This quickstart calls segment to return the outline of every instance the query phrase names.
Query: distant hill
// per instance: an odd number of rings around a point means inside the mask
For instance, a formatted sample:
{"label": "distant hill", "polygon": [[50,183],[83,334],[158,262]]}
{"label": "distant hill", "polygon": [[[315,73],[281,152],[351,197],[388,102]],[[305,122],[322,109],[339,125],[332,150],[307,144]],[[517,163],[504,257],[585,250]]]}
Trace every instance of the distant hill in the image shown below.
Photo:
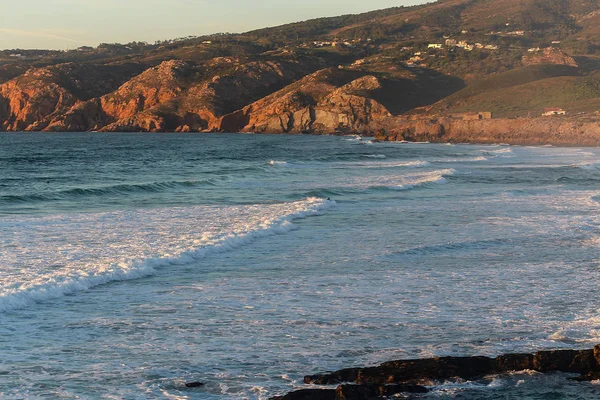
{"label": "distant hill", "polygon": [[572,114],[600,111],[600,0],[443,0],[418,6],[393,8],[360,14],[310,20],[238,34],[220,34],[161,41],[151,44],[141,42],[104,44],[67,51],[25,50],[0,50],[0,130],[201,131],[254,130],[266,132],[354,132],[371,133],[388,129],[394,117],[405,116],[450,115],[487,110],[497,117],[536,116],[546,107],[561,107]]}

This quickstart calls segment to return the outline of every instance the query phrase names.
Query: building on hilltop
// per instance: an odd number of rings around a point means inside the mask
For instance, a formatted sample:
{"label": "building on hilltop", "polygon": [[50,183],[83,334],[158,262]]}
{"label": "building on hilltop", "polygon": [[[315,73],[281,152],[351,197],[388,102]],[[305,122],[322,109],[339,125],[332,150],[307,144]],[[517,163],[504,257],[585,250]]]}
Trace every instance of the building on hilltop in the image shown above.
{"label": "building on hilltop", "polygon": [[543,113],[542,116],[551,116],[562,115],[566,115],[566,111],[561,108],[545,108]]}

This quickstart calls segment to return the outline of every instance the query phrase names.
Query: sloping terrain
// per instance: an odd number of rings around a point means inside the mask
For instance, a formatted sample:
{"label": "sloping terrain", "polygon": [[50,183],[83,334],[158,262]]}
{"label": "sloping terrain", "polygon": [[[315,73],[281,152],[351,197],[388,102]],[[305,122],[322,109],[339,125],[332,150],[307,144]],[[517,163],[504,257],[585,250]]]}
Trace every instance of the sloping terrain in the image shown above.
{"label": "sloping terrain", "polygon": [[441,101],[432,107],[431,111],[437,114],[454,114],[466,112],[491,111],[495,117],[537,116],[541,114],[545,108],[562,108],[573,113],[580,112],[593,112],[600,109],[600,77],[582,75],[580,68],[558,65],[537,65],[517,69],[479,81]]}
{"label": "sloping terrain", "polygon": [[313,132],[374,132],[388,129],[397,116],[451,115],[464,112],[491,111],[495,117],[537,116],[545,107],[561,107],[571,113],[600,111],[597,74],[600,69],[600,4],[598,0],[441,0],[413,7],[398,7],[361,14],[317,19],[244,33],[192,37],[149,44],[140,42],[83,47],[72,51],[16,50],[0,51],[0,130],[89,131],[249,131],[282,133]]}

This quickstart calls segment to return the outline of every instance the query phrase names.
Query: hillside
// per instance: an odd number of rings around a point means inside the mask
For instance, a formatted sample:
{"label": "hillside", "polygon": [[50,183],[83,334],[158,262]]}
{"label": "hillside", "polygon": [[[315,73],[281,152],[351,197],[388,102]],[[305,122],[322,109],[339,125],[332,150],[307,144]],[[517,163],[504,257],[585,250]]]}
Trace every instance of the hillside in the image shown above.
{"label": "hillside", "polygon": [[317,132],[357,132],[369,134],[390,130],[399,119],[462,115],[471,112],[490,111],[494,117],[510,118],[540,115],[546,107],[563,108],[570,114],[592,118],[600,108],[600,0],[443,0],[418,6],[389,8],[362,14],[316,19],[238,34],[220,34],[163,41],[152,44],[140,42],[83,47],[71,51],[15,50],[0,51],[0,131],[249,131],[279,133]]}
{"label": "hillside", "polygon": [[595,112],[600,106],[600,79],[594,75],[584,75],[579,68],[561,65],[542,64],[534,66],[522,67],[475,82],[466,88],[455,93],[431,107],[430,112],[437,114],[454,114],[478,110],[484,110],[491,111],[495,117],[509,117],[526,116],[530,114],[540,115],[545,108],[560,107],[573,113],[578,112]]}

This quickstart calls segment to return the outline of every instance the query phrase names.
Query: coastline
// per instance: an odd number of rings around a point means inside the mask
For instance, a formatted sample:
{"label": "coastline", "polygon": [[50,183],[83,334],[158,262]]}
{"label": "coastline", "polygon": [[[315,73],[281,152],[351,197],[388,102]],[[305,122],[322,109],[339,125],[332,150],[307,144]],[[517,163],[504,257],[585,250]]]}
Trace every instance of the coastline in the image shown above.
{"label": "coastline", "polygon": [[[116,130],[86,131],[97,133],[204,133],[281,134],[337,135],[344,136],[358,135],[375,138],[376,142],[415,142],[477,144],[485,145],[502,143],[510,145],[572,147],[600,147],[600,117],[593,116],[579,117],[544,117],[498,118],[478,120],[467,120],[446,116],[428,115],[391,117],[375,120],[365,125],[358,125],[351,128],[345,127],[324,126],[317,130],[287,132],[281,129],[254,130],[249,126],[226,130],[216,129],[199,131],[177,130]],[[38,130],[28,130],[27,133],[35,132],[58,133],[83,132],[79,130],[54,131]],[[0,131],[6,133],[19,133],[15,131]]]}
{"label": "coastline", "polygon": [[409,119],[396,119],[395,124],[384,131],[375,133],[375,139],[382,141],[428,141],[434,143],[455,143],[488,144],[504,143],[514,145],[532,145],[536,146],[551,145],[561,147],[581,146],[590,147],[600,147],[600,119],[593,117],[582,118],[572,117],[554,117],[520,118],[511,119],[505,118],[498,118],[482,120],[463,120],[454,118],[432,116],[427,118]]}

